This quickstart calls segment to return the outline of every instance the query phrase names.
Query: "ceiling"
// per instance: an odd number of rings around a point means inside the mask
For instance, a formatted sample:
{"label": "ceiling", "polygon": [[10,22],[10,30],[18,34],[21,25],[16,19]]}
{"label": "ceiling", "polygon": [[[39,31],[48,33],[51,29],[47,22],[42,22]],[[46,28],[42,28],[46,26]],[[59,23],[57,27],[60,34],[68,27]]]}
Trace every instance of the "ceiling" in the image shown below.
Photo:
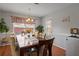
{"label": "ceiling", "polygon": [[[69,6],[70,5],[72,4],[70,3],[42,3],[36,4],[38,3],[34,4],[36,3],[0,3],[0,9],[1,11],[10,12],[22,14],[27,15],[36,16],[40,16],[38,17],[43,16],[44,16],[57,11],[65,8]],[[29,9],[29,8],[31,8],[30,12]]]}

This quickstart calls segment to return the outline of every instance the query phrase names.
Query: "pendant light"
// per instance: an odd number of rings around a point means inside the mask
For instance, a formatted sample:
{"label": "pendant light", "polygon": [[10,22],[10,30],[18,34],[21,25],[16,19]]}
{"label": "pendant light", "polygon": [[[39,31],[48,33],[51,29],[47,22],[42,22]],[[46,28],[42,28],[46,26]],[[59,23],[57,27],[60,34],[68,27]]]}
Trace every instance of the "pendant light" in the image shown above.
{"label": "pendant light", "polygon": [[[28,23],[32,23],[33,22],[33,18],[30,16],[26,19],[27,24]],[[32,8],[28,8],[29,12],[29,16],[30,15],[31,9]]]}

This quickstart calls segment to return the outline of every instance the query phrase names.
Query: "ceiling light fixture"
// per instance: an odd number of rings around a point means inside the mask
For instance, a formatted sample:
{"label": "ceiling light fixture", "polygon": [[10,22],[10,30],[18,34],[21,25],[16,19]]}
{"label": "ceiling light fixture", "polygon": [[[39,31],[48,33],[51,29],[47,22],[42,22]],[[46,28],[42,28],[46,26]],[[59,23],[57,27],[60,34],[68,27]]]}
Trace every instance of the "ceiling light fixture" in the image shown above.
{"label": "ceiling light fixture", "polygon": [[[27,24],[28,23],[32,23],[33,22],[33,18],[30,16],[26,19]],[[29,12],[30,15],[31,10],[31,8],[28,8]]]}

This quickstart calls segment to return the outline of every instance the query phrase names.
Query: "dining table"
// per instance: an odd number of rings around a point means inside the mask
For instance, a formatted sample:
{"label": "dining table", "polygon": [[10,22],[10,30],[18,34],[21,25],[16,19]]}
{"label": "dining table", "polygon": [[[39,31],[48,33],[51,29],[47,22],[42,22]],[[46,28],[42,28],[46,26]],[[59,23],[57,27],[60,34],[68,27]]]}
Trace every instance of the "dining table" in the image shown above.
{"label": "dining table", "polygon": [[[20,56],[24,56],[25,52],[26,54],[29,49],[34,50],[31,48],[37,48],[38,50],[37,51],[37,55],[39,55],[39,46],[38,46],[40,41],[42,41],[44,44],[46,39],[38,37],[39,38],[34,37],[30,38],[27,38],[23,40],[19,37],[17,40],[19,46]],[[51,48],[48,49],[50,50],[49,53],[51,56]]]}

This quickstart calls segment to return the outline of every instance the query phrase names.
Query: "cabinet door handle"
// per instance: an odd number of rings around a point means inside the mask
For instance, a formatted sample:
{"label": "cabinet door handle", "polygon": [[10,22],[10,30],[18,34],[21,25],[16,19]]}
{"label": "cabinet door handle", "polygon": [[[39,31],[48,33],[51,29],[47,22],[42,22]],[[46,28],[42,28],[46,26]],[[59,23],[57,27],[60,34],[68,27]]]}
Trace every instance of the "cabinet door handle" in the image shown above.
{"label": "cabinet door handle", "polygon": [[68,40],[67,38],[66,40]]}

